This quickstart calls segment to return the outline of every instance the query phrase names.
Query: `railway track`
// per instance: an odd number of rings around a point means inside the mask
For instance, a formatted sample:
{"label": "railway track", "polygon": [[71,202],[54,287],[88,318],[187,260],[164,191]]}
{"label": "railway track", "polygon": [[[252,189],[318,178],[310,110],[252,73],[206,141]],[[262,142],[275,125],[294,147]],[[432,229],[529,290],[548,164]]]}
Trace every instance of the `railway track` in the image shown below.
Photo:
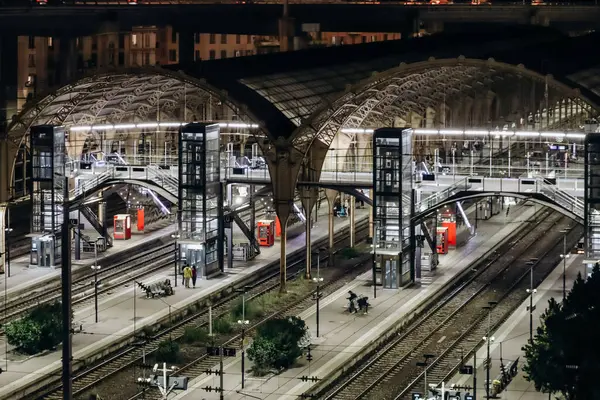
{"label": "railway track", "polygon": [[[151,353],[158,348],[158,344],[167,337],[172,338],[181,337],[187,327],[205,326],[208,322],[208,308],[204,308],[150,337],[143,348],[131,344],[129,339],[123,339],[123,348],[113,355],[101,362],[75,374],[73,380],[73,392],[74,396],[80,395],[108,379],[115,374],[132,366],[142,358],[143,354]],[[279,265],[277,261],[253,276],[254,280],[243,285],[245,287],[252,286],[246,293],[247,301],[279,288]],[[239,293],[229,291],[212,305],[213,318],[226,314],[234,303],[240,297]],[[29,395],[29,398],[52,400],[63,398],[59,380],[55,380],[43,388]],[[292,278],[297,272],[304,269],[304,253],[299,250],[288,262],[288,269]],[[368,234],[369,225],[368,220],[357,221],[356,230],[356,236],[357,240],[365,239]],[[349,237],[349,228],[345,228],[337,234],[335,240],[336,248],[342,248]],[[328,239],[324,238],[312,245],[323,246],[327,244]]]}
{"label": "railway track", "polygon": [[[481,338],[488,332],[487,317],[482,308],[492,301],[498,302],[492,313],[492,327],[508,316],[526,295],[524,284],[529,285],[529,281],[524,279],[530,272],[524,267],[531,258],[538,258],[535,268],[535,279],[540,282],[556,264],[559,252],[557,244],[564,237],[559,231],[567,226],[567,218],[546,210],[542,212],[542,222],[531,230],[523,229],[510,240],[502,245],[491,259],[482,260],[477,268],[473,269],[464,283],[447,295],[423,316],[398,333],[391,342],[383,343],[378,350],[366,356],[357,366],[330,385],[314,395],[320,399],[348,400],[353,399],[408,399],[414,387],[422,392],[424,375],[422,369],[415,364],[423,359],[423,353],[437,356],[430,362],[427,374],[429,382],[441,382],[451,370],[457,366],[462,354],[460,348],[469,348],[481,343]],[[581,235],[581,228],[571,229],[569,240],[573,246]]]}

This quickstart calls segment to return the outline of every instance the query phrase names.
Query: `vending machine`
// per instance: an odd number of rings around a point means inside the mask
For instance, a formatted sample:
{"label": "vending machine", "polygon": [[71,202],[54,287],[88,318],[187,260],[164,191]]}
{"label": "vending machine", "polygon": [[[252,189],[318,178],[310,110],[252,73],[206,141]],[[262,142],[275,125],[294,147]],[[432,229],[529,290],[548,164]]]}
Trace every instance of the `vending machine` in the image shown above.
{"label": "vending machine", "polygon": [[119,214],[114,216],[114,230],[113,235],[115,240],[127,240],[131,238],[131,216],[128,214]]}
{"label": "vending machine", "polygon": [[440,254],[447,254],[448,252],[448,228],[446,227],[437,227],[437,253]]}
{"label": "vending machine", "polygon": [[260,246],[266,247],[270,247],[274,244],[275,236],[275,221],[271,220],[263,220],[257,222],[258,241]]}

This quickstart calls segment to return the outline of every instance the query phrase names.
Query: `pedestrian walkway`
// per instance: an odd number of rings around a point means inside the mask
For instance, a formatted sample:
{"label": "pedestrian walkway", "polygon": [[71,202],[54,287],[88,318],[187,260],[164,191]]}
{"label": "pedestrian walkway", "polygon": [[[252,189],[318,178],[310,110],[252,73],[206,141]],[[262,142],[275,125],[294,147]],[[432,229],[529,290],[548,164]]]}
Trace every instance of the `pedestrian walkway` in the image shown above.
{"label": "pedestrian walkway", "polygon": [[[167,318],[170,314],[184,309],[189,305],[247,277],[274,263],[278,263],[280,254],[278,244],[264,250],[252,263],[240,262],[234,263],[234,268],[226,270],[226,275],[208,280],[198,280],[195,289],[186,289],[181,286],[181,276],[173,296],[162,298],[146,299],[145,293],[131,284],[125,285],[110,296],[99,301],[99,322],[95,324],[95,311],[93,305],[75,310],[74,322],[83,326],[83,332],[73,335],[73,356],[75,368],[101,349],[145,326],[154,324],[159,320]],[[15,355],[11,346],[8,347],[8,358],[5,351],[4,336],[0,342],[0,364],[5,370],[4,361],[8,359],[8,367],[0,376],[0,398],[4,400],[28,398],[16,390],[35,381],[42,381],[44,377],[59,373],[61,368],[60,351],[31,358]],[[328,223],[323,214],[312,231],[312,237],[314,241],[328,237]],[[306,237],[302,234],[287,241],[288,255],[303,251]],[[173,282],[173,268],[167,268],[162,272],[143,279],[143,283],[148,284],[169,279]],[[349,218],[335,219],[335,230],[338,231],[349,226]],[[366,219],[370,208],[356,211],[356,222]]]}
{"label": "pedestrian walkway", "polygon": [[[492,367],[490,371],[490,379],[493,380],[500,372],[500,358],[506,364],[520,357],[518,365],[518,374],[506,389],[495,398],[505,400],[549,400],[548,394],[537,392],[533,384],[527,381],[522,370],[525,361],[522,349],[529,339],[529,313],[527,309],[529,305],[529,298],[527,298],[497,331],[492,334],[495,340],[490,346],[490,357],[492,361]],[[533,314],[533,327],[534,333],[540,323],[540,316],[545,311],[549,298],[554,298],[558,301],[562,301],[563,289],[563,283],[562,276],[563,270],[561,262],[538,287],[533,299],[533,303],[536,307]],[[566,268],[566,291],[571,288],[578,273],[584,274],[583,255],[568,258]],[[486,372],[484,368],[477,367],[477,398],[481,399],[485,398],[485,388]],[[458,375],[449,381],[458,385],[473,386],[473,377],[469,375]],[[481,366],[487,355],[487,347],[483,346],[477,353],[477,366]],[[465,363],[472,366],[472,358]]]}
{"label": "pedestrian walkway", "polygon": [[[487,221],[480,221],[478,231],[464,246],[441,257],[440,262],[430,285],[399,290],[383,290],[377,287],[377,295],[374,299],[370,272],[364,274],[320,302],[320,337],[316,338],[316,307],[312,307],[299,315],[309,326],[313,339],[312,353],[313,358],[310,363],[302,357],[295,366],[279,375],[256,378],[247,372],[245,388],[241,391],[241,362],[239,358],[226,359],[224,368],[225,372],[225,398],[229,400],[240,399],[293,400],[310,388],[313,383],[300,381],[299,376],[314,376],[321,379],[350,361],[361,350],[391,328],[396,326],[417,310],[433,294],[438,292],[462,271],[481,258],[499,242],[534,214],[536,208],[527,206],[513,208],[508,218],[503,212]],[[187,400],[198,399],[219,399],[218,393],[203,391],[206,386],[219,387],[219,377],[203,375],[192,382],[187,392],[180,394],[174,398]],[[348,314],[346,297],[349,290],[369,296],[371,305],[368,315],[358,314]],[[247,370],[251,367],[251,362],[246,362]]]}
{"label": "pedestrian walkway", "polygon": [[[11,260],[10,264],[11,274],[8,278],[6,274],[0,276],[0,280],[7,279],[6,284],[6,291],[9,295],[9,299],[14,294],[25,291],[29,288],[43,288],[44,283],[60,275],[61,268],[45,268],[29,267],[29,255]],[[171,224],[164,227],[153,231],[149,233],[132,233],[131,239],[127,240],[114,240],[113,246],[102,253],[98,254],[98,264],[102,265],[104,259],[110,256],[130,251],[136,247],[141,247],[146,243],[155,239],[170,235],[175,232],[175,225]],[[82,268],[89,268],[96,263],[94,253],[81,253],[81,260],[72,260],[72,272]],[[4,297],[4,290],[0,297]],[[112,230],[113,229],[109,229],[109,234]]]}

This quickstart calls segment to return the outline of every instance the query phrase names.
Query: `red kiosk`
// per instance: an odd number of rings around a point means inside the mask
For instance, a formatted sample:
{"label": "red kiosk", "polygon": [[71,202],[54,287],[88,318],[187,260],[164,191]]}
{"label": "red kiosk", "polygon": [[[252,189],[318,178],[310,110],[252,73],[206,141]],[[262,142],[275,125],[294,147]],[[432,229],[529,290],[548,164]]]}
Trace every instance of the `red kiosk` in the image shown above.
{"label": "red kiosk", "polygon": [[275,221],[271,220],[263,220],[257,222],[257,226],[258,236],[259,245],[265,247],[269,247],[274,244],[275,236]]}
{"label": "red kiosk", "polygon": [[437,248],[437,253],[440,254],[447,254],[448,252],[448,247],[449,243],[448,238],[448,228],[446,227],[437,227],[437,240],[436,244]]}
{"label": "red kiosk", "polygon": [[131,238],[131,216],[128,214],[119,214],[114,216],[114,227],[113,236],[115,240],[127,240]]}
{"label": "red kiosk", "polygon": [[439,216],[440,224],[443,227],[447,228],[447,241],[449,246],[457,246],[457,233],[456,214],[452,211],[450,207],[446,206],[445,208]]}

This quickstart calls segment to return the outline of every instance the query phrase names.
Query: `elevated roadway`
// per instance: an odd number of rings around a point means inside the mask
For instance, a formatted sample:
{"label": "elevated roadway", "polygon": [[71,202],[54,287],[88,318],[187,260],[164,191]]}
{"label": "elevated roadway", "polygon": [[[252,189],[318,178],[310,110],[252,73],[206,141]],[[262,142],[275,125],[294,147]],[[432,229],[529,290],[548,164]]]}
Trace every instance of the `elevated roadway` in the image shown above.
{"label": "elevated roadway", "polygon": [[[278,21],[282,14],[281,2],[269,1],[246,4],[233,0],[222,1],[208,0],[202,1],[168,2],[172,4],[140,4],[131,7],[124,2],[120,5],[97,2],[84,2],[75,6],[15,7],[6,6],[0,9],[0,31],[26,35],[49,36],[80,36],[103,32],[127,31],[136,26],[158,26],[173,25],[180,31],[221,33],[278,34]],[[377,3],[312,0],[292,3],[291,14],[299,28],[301,23],[319,23],[321,31],[414,32],[422,21],[425,25],[443,23],[489,23],[532,24],[550,26],[576,27],[580,30],[596,28],[600,23],[600,7],[593,5],[549,5],[545,6],[501,5],[407,5],[402,2]]]}

